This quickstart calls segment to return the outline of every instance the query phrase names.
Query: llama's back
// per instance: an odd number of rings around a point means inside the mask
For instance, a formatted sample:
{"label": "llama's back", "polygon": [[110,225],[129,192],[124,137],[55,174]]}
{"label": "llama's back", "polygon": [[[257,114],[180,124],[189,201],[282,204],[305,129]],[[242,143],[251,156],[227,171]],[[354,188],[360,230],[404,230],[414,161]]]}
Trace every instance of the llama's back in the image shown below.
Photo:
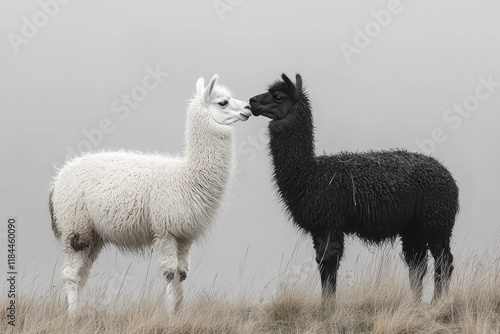
{"label": "llama's back", "polygon": [[374,242],[378,242],[388,237],[394,237],[413,224],[426,224],[423,220],[432,211],[439,210],[439,214],[443,216],[442,227],[448,229],[452,228],[455,216],[458,210],[458,188],[450,172],[434,158],[421,154],[398,150],[361,153],[343,153],[335,155],[318,157],[318,165],[322,178],[325,195],[340,208],[344,208],[343,216],[346,221],[346,232],[363,231],[367,234],[359,236]]}
{"label": "llama's back", "polygon": [[[174,158],[157,155],[123,152],[105,152],[85,155],[74,159],[66,164],[60,171],[54,180],[53,187],[52,201],[58,229],[64,234],[69,234],[74,229],[87,229],[91,227],[103,241],[127,248],[134,249],[150,244],[153,239],[151,224],[150,207],[151,196],[155,196],[154,189],[160,184],[163,189],[175,189],[178,185],[179,171],[182,167],[184,161],[180,158]],[[164,207],[166,215],[170,208]]]}

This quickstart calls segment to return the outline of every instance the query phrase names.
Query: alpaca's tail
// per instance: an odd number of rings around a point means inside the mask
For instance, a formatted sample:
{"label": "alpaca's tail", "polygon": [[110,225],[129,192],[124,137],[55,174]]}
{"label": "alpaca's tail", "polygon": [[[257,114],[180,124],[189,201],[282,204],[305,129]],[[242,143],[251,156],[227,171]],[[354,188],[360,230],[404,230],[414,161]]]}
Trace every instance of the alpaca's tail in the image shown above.
{"label": "alpaca's tail", "polygon": [[59,239],[61,236],[61,232],[58,227],[57,225],[56,218],[54,215],[53,202],[52,198],[53,196],[54,188],[55,187],[51,186],[49,196],[49,209],[51,217],[51,226],[54,234],[57,239]]}

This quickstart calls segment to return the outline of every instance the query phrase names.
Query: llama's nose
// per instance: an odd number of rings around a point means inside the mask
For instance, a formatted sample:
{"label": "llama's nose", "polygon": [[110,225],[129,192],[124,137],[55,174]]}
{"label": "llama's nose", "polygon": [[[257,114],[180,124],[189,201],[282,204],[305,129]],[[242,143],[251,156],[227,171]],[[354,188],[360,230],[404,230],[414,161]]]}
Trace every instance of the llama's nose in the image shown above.
{"label": "llama's nose", "polygon": [[249,104],[245,104],[244,109],[245,109],[243,113],[241,113],[247,117],[250,117],[252,115],[251,108]]}
{"label": "llama's nose", "polygon": [[256,103],[257,101],[256,97],[255,96],[251,98],[250,98],[249,102],[252,103]]}

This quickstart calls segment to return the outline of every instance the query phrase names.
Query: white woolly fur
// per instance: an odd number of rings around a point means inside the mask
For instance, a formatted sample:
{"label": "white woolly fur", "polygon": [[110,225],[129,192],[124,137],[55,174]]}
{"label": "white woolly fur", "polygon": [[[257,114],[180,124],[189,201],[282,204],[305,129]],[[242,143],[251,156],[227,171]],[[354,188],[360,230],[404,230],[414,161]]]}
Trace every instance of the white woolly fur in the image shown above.
{"label": "white woolly fur", "polygon": [[[78,293],[85,283],[92,264],[104,244],[113,244],[123,251],[140,251],[145,247],[154,245],[159,254],[159,267],[167,279],[167,299],[172,299],[167,304],[171,311],[180,304],[182,297],[180,284],[189,269],[189,249],[192,243],[208,231],[219,211],[233,170],[234,149],[233,130],[228,124],[238,120],[246,120],[250,114],[248,104],[232,98],[228,90],[215,84],[219,77],[215,76],[202,93],[203,79],[198,80],[196,96],[190,100],[187,110],[185,141],[186,148],[184,156],[172,156],[161,154],[146,154],[125,151],[90,153],[69,161],[59,172],[52,185],[50,198],[54,232],[61,237],[66,258],[63,274],[66,286],[70,314],[77,310]],[[230,100],[224,109],[220,104],[221,100]],[[224,114],[224,123],[220,124],[215,120]]]}

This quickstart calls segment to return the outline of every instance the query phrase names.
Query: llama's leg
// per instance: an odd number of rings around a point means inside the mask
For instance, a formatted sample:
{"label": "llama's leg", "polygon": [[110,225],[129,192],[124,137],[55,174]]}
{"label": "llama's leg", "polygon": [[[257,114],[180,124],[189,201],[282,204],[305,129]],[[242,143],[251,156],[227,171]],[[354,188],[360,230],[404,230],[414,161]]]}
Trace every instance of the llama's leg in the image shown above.
{"label": "llama's leg", "polygon": [[453,265],[453,256],[450,250],[450,238],[451,237],[447,236],[440,239],[434,239],[430,240],[429,245],[430,250],[433,257],[435,261],[435,273],[434,277],[435,285],[433,301],[438,300],[444,292],[445,293],[448,291],[451,275],[454,268]]}
{"label": "llama's leg", "polygon": [[173,281],[167,284],[167,301],[168,311],[170,315],[180,310],[182,306],[184,297],[183,292],[182,285],[180,279],[180,275],[175,275]]}
{"label": "llama's leg", "polygon": [[423,293],[423,279],[427,270],[427,244],[421,233],[412,233],[411,235],[403,236],[402,240],[403,242],[403,251],[405,258],[405,260],[409,268],[409,277],[411,289],[417,301],[420,301]]}
{"label": "llama's leg", "polygon": [[313,236],[313,241],[316,254],[316,260],[320,272],[322,288],[322,294],[324,299],[328,299],[334,295],[336,291],[337,275],[340,262],[343,254],[344,246],[344,234],[340,231],[333,231],[325,235]]}
{"label": "llama's leg", "polygon": [[80,283],[81,279],[80,274],[81,270],[84,266],[85,261],[84,260],[85,254],[84,256],[85,250],[76,251],[72,250],[68,250],[66,253],[66,257],[65,262],[62,273],[63,280],[65,285],[65,290],[67,295],[68,309],[69,314],[72,315],[76,313],[78,307],[79,291]]}
{"label": "llama's leg", "polygon": [[182,283],[187,277],[187,273],[190,267],[189,256],[190,248],[193,242],[192,240],[184,239],[177,239],[178,270],[177,271],[179,275],[174,277],[174,281],[170,288],[169,294],[175,296],[175,300],[173,301],[175,304],[175,311],[178,311],[182,306],[184,295],[183,297],[183,292]]}
{"label": "llama's leg", "polygon": [[101,248],[100,245],[94,249],[94,247],[76,251],[72,249],[67,251],[65,264],[63,270],[63,279],[65,283],[65,288],[67,295],[68,307],[68,311],[71,315],[75,314],[78,308],[79,299],[81,292],[85,285],[88,279],[92,265],[96,258]]}
{"label": "llama's leg", "polygon": [[189,257],[190,249],[193,243],[193,241],[188,239],[178,239],[178,270],[180,278],[180,282],[182,282],[186,279],[187,275],[188,270],[189,272],[190,266],[190,261]]}
{"label": "llama's leg", "polygon": [[167,281],[166,292],[166,304],[168,313],[172,315],[179,306],[182,295],[179,276],[177,272],[179,263],[177,254],[178,244],[177,239],[169,234],[156,238],[155,242],[158,252],[159,267],[161,272],[165,277]]}
{"label": "llama's leg", "polygon": [[94,243],[94,235],[93,230],[89,232],[81,233],[72,233],[65,237],[66,242],[64,249],[66,256],[65,262],[62,273],[63,280],[65,284],[65,289],[67,294],[68,306],[68,312],[72,315],[74,315],[78,309],[79,293],[85,283],[88,276],[87,272],[90,268],[93,260],[91,262],[90,254],[93,253]]}
{"label": "llama's leg", "polygon": [[95,241],[89,249],[89,250],[88,254],[84,260],[85,264],[82,269],[81,272],[79,286],[79,295],[82,290],[87,282],[89,278],[91,270],[93,264],[97,258],[101,250],[103,245],[101,240],[95,240]]}

